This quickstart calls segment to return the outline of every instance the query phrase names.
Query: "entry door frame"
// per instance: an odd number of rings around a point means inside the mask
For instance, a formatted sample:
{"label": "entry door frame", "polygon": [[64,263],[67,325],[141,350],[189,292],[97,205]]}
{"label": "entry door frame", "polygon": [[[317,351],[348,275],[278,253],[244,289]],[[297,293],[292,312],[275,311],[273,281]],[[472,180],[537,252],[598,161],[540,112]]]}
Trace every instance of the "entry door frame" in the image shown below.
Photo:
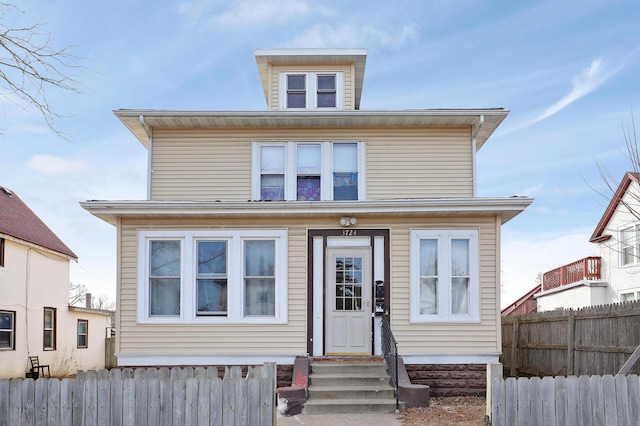
{"label": "entry door frame", "polygon": [[[326,309],[326,256],[329,237],[340,237],[348,241],[349,237],[356,239],[360,237],[369,237],[369,245],[371,249],[371,275],[373,283],[380,281],[384,281],[384,288],[382,305],[385,316],[390,319],[391,310],[390,303],[391,282],[390,277],[390,229],[372,229],[342,228],[340,229],[309,229],[307,235],[307,354],[314,356],[322,356],[326,355],[325,349],[326,327],[324,316]],[[375,353],[374,340],[372,335],[371,342],[371,353]],[[318,325],[318,319],[313,317],[319,314],[322,318],[321,325]],[[314,353],[314,327],[316,336],[316,344]],[[313,267],[318,262],[322,264],[322,268]],[[319,284],[323,288],[314,288],[314,282]],[[375,318],[371,318],[373,328]],[[375,291],[372,294],[375,299]]]}

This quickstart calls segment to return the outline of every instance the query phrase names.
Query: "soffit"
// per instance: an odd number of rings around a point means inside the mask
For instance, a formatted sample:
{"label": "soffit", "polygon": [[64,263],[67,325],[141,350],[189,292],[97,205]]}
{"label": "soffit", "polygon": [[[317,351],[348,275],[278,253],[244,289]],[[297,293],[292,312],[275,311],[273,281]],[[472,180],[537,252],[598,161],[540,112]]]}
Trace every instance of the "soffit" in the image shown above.
{"label": "soffit", "polygon": [[477,136],[477,149],[478,151],[509,113],[507,109],[499,108],[489,109],[443,109],[405,110],[333,111],[329,112],[321,111],[302,112],[298,111],[183,111],[161,110],[115,110],[114,113],[145,147],[147,145],[152,128],[163,129],[258,128],[384,128],[467,127],[476,127],[482,115],[485,121],[479,128]]}

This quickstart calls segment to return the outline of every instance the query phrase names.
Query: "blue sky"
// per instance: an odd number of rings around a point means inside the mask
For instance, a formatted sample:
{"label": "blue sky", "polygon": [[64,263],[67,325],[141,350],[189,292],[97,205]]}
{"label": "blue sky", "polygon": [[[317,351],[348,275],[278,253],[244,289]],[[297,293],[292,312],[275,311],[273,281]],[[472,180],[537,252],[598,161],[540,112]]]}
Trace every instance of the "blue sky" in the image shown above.
{"label": "blue sky", "polygon": [[512,113],[478,154],[478,192],[480,196],[530,195],[536,201],[524,213],[503,226],[502,272],[503,306],[534,286],[536,274],[598,252],[588,240],[607,204],[590,186],[602,189],[604,184],[594,164],[601,161],[617,180],[628,170],[622,126],[630,122],[633,108],[640,111],[640,9],[636,0],[531,1],[423,0],[402,1],[218,0],[113,0],[106,2],[23,0],[19,4],[25,14],[11,13],[2,19],[7,26],[43,21],[55,47],[71,46],[85,72],[74,74],[85,90],[81,95],[49,91],[50,104],[65,117],[55,123],[73,142],[57,138],[34,110],[3,98],[0,104],[0,184],[15,191],[79,256],[79,264],[72,264],[71,281],[85,284],[96,295],[104,294],[115,300],[115,229],[84,211],[77,203],[89,199],[121,200],[146,198],[146,151],[112,114],[113,109],[264,110],[266,106],[253,54],[256,48],[309,47],[365,47],[368,52],[361,109],[468,108],[505,107]]}

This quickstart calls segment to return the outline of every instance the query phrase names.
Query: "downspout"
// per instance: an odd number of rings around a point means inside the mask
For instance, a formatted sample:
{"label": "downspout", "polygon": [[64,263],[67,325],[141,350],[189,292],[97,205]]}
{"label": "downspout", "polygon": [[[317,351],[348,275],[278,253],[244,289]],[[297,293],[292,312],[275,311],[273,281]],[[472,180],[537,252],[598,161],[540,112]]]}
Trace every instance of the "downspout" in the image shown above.
{"label": "downspout", "polygon": [[477,182],[476,175],[477,177],[476,166],[477,143],[476,139],[479,132],[484,123],[484,115],[480,115],[474,131],[472,135],[472,179],[473,193],[473,197],[477,197]]}
{"label": "downspout", "polygon": [[148,138],[147,149],[148,149],[147,168],[147,200],[151,199],[151,176],[153,172],[152,167],[152,141],[153,143],[152,133],[151,129],[146,125],[143,114],[139,116],[139,121],[145,132]]}

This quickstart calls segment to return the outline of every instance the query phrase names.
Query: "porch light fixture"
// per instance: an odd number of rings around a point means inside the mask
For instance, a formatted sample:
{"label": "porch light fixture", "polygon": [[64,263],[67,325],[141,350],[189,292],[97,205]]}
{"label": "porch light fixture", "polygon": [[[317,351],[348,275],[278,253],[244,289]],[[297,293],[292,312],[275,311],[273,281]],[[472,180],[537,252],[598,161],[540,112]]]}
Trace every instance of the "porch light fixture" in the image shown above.
{"label": "porch light fixture", "polygon": [[341,226],[345,226],[346,227],[357,224],[357,219],[354,217],[342,217],[339,222]]}

